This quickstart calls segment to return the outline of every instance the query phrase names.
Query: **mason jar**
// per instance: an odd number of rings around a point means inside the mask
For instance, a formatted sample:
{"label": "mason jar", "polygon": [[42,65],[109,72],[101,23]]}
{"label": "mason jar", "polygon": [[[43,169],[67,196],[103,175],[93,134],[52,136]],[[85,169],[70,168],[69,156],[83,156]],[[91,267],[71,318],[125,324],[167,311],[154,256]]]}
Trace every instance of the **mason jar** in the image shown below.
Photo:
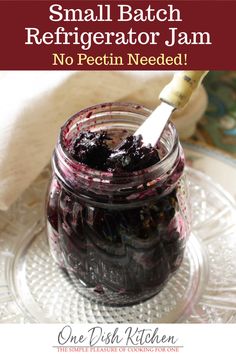
{"label": "mason jar", "polygon": [[151,297],[159,292],[181,264],[190,229],[189,203],[184,168],[184,155],[173,123],[168,124],[158,144],[160,161],[150,167],[134,172],[121,172],[117,173],[100,171],[91,168],[73,159],[69,152],[69,147],[80,131],[107,131],[111,139],[109,143],[113,146],[118,145],[122,140],[135,131],[151,112],[143,106],[126,103],[104,103],[82,110],[67,121],[62,128],[52,158],[52,177],[48,193],[47,208],[47,230],[50,249],[53,258],[66,273],[80,294],[92,300],[108,305],[122,306],[141,302]]}

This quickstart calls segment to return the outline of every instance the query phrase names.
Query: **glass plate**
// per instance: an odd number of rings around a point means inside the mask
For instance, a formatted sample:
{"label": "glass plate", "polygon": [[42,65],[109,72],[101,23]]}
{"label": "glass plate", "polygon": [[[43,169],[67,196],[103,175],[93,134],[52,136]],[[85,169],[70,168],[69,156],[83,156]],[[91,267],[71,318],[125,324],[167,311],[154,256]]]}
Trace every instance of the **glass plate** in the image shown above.
{"label": "glass plate", "polygon": [[[128,307],[107,307],[90,302],[77,293],[64,272],[59,269],[50,256],[44,226],[42,204],[49,174],[48,168],[43,173],[31,187],[27,190],[19,201],[6,213],[0,213],[0,318],[2,323],[32,323],[36,322],[43,323],[113,323],[180,322],[197,323],[236,322],[236,277],[235,273],[236,265],[236,210],[235,203],[230,195],[206,175],[189,167],[187,171],[193,208],[193,225],[192,234],[188,242],[184,260],[180,268],[160,293],[151,299],[141,304]],[[204,158],[208,154],[188,146],[186,150],[192,165]]]}

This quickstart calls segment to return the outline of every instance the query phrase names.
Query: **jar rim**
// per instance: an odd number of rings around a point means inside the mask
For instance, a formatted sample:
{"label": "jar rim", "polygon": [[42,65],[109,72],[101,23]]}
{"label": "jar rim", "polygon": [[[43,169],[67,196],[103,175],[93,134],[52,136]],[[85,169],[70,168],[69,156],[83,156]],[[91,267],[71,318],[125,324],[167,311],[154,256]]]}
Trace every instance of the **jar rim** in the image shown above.
{"label": "jar rim", "polygon": [[[166,173],[172,166],[177,156],[179,143],[178,135],[175,127],[173,123],[170,121],[165,129],[169,129],[174,138],[172,146],[159,162],[149,167],[136,171],[129,172],[123,171],[115,174],[110,171],[101,171],[90,167],[74,159],[72,155],[70,154],[66,145],[66,137],[70,130],[75,125],[74,121],[80,118],[80,122],[82,121],[86,122],[93,117],[93,115],[99,112],[106,112],[109,108],[111,112],[115,108],[120,109],[120,112],[127,113],[124,109],[129,109],[133,112],[139,114],[140,117],[148,117],[152,111],[144,106],[136,103],[122,102],[107,102],[95,105],[86,108],[76,113],[67,120],[61,128],[58,140],[57,148],[59,155],[62,159],[64,164],[71,172],[75,171],[79,178],[83,178],[87,179],[92,176],[98,183],[110,183],[114,182],[121,185],[127,183],[127,178],[135,183],[139,182],[144,176],[146,176],[145,180],[148,180],[147,175],[150,175],[150,181],[152,174],[158,170],[160,176]],[[176,156],[172,156],[174,151],[176,151]],[[154,176],[157,176],[156,172]]]}

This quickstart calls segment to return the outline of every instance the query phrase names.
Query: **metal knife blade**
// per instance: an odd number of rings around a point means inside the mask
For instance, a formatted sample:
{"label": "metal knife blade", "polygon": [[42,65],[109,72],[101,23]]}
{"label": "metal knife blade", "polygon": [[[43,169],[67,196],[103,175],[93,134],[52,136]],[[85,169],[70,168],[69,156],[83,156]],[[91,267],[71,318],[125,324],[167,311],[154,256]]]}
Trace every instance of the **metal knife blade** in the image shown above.
{"label": "metal knife blade", "polygon": [[140,135],[142,135],[143,140],[143,144],[147,146],[149,143],[153,146],[155,146],[159,139],[165,127],[168,122],[171,115],[175,109],[176,108],[164,102],[162,102],[151,114],[146,120],[137,130],[134,134],[135,136]]}

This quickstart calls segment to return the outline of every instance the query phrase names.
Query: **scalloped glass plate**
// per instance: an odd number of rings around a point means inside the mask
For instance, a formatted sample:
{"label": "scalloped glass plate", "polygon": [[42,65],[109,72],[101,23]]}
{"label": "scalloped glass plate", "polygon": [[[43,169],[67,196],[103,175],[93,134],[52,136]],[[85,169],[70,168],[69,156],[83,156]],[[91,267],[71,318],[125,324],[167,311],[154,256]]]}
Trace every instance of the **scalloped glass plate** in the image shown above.
{"label": "scalloped glass plate", "polygon": [[[163,290],[156,296],[138,305],[117,308],[99,305],[89,301],[77,293],[66,274],[58,268],[50,256],[44,227],[42,206],[44,193],[48,178],[49,171],[45,170],[33,185],[27,190],[19,201],[6,213],[0,213],[0,314],[1,322],[10,323],[33,323],[37,322],[42,323],[140,323],[189,322],[194,323],[225,322],[236,322],[236,277],[235,273],[236,265],[236,210],[235,203],[230,195],[206,175],[190,168],[187,170],[193,209],[193,225],[192,234],[189,240],[182,265]],[[193,164],[206,155],[205,151],[196,151],[192,147],[188,147]]]}

